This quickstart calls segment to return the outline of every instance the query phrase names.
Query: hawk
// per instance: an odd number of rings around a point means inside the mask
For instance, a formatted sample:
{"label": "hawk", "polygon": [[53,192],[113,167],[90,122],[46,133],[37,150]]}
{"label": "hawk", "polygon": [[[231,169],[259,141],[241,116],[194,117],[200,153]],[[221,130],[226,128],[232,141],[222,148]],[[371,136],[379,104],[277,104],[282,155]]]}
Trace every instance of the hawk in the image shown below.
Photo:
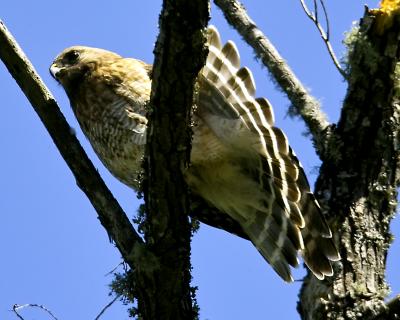
{"label": "hawk", "polygon": [[[209,27],[208,32],[209,53],[205,65],[198,75],[198,91],[195,97],[193,112],[193,138],[190,164],[185,173],[185,179],[193,194],[215,209],[199,220],[232,232],[231,224],[224,226],[224,220],[234,224],[238,233],[251,241],[265,259],[285,281],[293,281],[289,267],[299,265],[298,254],[302,256],[306,265],[318,279],[333,275],[331,261],[339,260],[339,255],[333,243],[331,232],[311,191],[305,174],[284,133],[274,125],[274,117],[271,105],[265,98],[255,98],[255,85],[251,70],[241,66],[238,50],[231,40],[222,46],[219,34],[215,27]],[[64,88],[70,100],[73,111],[84,133],[102,162],[114,176],[125,184],[136,190],[138,186],[137,175],[140,170],[146,141],[147,120],[145,107],[150,98],[152,66],[136,59],[122,57],[115,53],[101,49],[81,46],[75,46],[66,49],[56,57],[50,68],[51,74]]]}

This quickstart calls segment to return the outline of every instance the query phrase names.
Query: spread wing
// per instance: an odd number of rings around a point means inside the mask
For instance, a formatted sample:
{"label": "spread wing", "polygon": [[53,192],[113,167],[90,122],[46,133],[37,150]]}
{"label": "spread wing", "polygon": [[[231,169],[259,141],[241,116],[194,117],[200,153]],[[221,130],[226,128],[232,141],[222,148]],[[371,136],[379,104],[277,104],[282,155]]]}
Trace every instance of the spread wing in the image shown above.
{"label": "spread wing", "polygon": [[236,219],[240,218],[241,227],[262,255],[285,281],[292,281],[289,265],[298,266],[297,254],[302,253],[306,264],[319,279],[323,279],[325,275],[332,275],[331,261],[338,260],[339,255],[331,239],[331,233],[322,215],[320,208],[311,191],[302,167],[289,145],[285,134],[274,126],[274,115],[270,103],[264,98],[254,98],[255,86],[251,72],[246,68],[241,68],[239,54],[233,42],[228,42],[222,47],[218,32],[215,28],[209,27],[209,53],[206,64],[199,78],[200,86],[197,103],[199,116],[223,145],[231,148],[239,159],[241,175],[251,180],[258,190],[254,190],[254,196],[240,199],[249,203],[232,204],[230,209],[224,209],[225,213]]}

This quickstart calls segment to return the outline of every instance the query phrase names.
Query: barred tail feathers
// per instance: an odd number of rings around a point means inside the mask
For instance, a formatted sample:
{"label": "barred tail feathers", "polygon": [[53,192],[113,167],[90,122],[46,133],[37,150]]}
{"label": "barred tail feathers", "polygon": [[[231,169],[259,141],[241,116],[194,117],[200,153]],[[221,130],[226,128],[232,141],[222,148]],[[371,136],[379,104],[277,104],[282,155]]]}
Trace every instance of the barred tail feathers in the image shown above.
{"label": "barred tail feathers", "polygon": [[[340,259],[332,240],[330,231],[321,213],[320,207],[311,192],[303,170],[297,158],[290,147],[287,139],[283,132],[274,126],[274,114],[270,104],[266,98],[254,98],[256,88],[251,71],[247,68],[240,67],[240,58],[235,44],[229,40],[223,47],[218,32],[214,27],[209,27],[209,53],[206,64],[201,73],[204,91],[200,93],[199,109],[203,108],[210,114],[225,118],[227,125],[240,125],[234,134],[239,137],[243,134],[252,134],[255,142],[252,147],[260,157],[259,165],[252,177],[263,190],[266,196],[261,200],[262,206],[253,210],[249,209],[247,221],[243,222],[242,227],[262,255],[285,281],[292,281],[289,265],[297,267],[297,252],[301,253],[307,266],[319,279],[332,274],[331,262]],[[208,124],[218,137],[235,147],[244,147],[236,143],[232,130],[227,130],[218,122],[213,122],[210,117]]]}

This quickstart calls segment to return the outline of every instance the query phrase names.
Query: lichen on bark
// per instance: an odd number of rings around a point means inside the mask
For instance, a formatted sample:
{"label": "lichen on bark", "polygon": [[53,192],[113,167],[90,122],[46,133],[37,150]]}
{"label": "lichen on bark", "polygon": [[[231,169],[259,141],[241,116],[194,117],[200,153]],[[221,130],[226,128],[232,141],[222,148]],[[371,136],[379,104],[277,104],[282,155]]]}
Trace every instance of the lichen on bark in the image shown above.
{"label": "lichen on bark", "polygon": [[343,260],[335,266],[336,270],[334,277],[318,282],[309,274],[306,278],[300,293],[299,311],[303,319],[374,319],[387,308],[384,301],[390,291],[385,279],[386,255],[393,236],[389,233],[389,224],[395,213],[397,202],[397,189],[400,177],[398,168],[400,156],[398,140],[400,133],[400,109],[398,92],[399,84],[399,54],[400,20],[397,12],[397,17],[391,16],[391,23],[382,28],[382,22],[377,19],[377,11],[367,10],[363,19],[347,36],[349,85],[339,121],[332,133],[328,151],[329,155],[322,164],[315,191],[330,221]]}

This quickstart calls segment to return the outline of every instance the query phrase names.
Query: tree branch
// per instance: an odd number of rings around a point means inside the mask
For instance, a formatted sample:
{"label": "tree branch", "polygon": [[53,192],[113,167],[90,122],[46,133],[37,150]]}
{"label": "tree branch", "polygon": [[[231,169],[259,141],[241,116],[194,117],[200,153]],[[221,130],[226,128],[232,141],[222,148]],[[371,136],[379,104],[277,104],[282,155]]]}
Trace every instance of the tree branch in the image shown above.
{"label": "tree branch", "polygon": [[134,269],[135,263],[135,257],[134,250],[143,242],[141,238],[135,231],[126,215],[105,184],[98,172],[89,159],[60,110],[55,100],[16,41],[7,29],[2,21],[0,21],[0,57],[28,99],[52,138],[60,153],[74,175],[78,185],[88,198],[99,215],[99,219],[110,237],[115,243],[127,263]]}
{"label": "tree branch", "polygon": [[326,137],[329,133],[329,124],[325,114],[321,111],[319,102],[313,97],[308,92],[265,35],[258,28],[248,15],[242,4],[236,0],[214,0],[215,4],[220,7],[229,23],[235,28],[244,39],[255,51],[256,55],[268,69],[275,80],[286,94],[293,105],[297,114],[301,116],[305,122],[308,129],[312,135],[316,150],[319,155],[323,157],[325,149]]}

